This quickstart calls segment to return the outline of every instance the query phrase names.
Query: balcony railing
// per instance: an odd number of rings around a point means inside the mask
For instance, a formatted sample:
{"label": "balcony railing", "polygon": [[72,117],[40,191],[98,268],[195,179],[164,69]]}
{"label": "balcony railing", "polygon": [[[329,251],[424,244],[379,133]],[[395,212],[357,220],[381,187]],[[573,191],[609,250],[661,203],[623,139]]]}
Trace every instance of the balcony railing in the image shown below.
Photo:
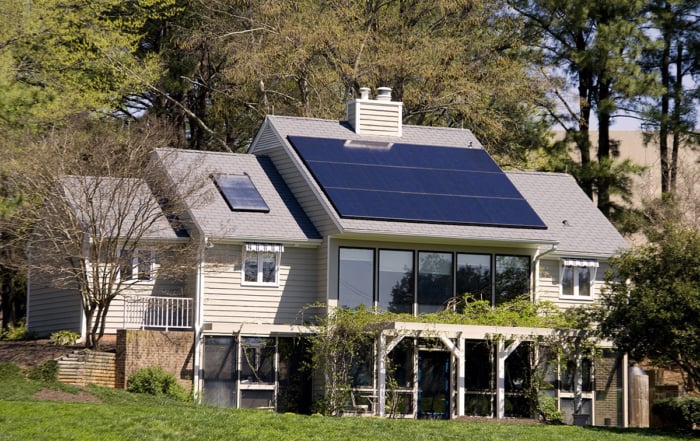
{"label": "balcony railing", "polygon": [[189,329],[192,327],[193,313],[193,303],[191,298],[178,297],[135,296],[130,296],[125,298],[124,314],[124,328],[130,328],[137,327],[141,329],[163,329],[167,331],[171,329]]}

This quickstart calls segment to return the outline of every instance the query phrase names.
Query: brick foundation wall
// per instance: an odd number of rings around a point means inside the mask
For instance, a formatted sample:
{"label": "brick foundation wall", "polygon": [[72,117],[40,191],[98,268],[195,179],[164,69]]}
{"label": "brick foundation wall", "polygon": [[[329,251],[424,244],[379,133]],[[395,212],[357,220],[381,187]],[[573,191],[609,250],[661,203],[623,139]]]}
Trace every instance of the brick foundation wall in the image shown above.
{"label": "brick foundation wall", "polygon": [[139,330],[118,330],[117,334],[116,355],[116,376],[115,387],[125,389],[130,375],[142,368],[160,366],[166,371],[174,375],[183,386],[190,390],[192,386],[194,359],[194,334],[190,331],[161,331]]}

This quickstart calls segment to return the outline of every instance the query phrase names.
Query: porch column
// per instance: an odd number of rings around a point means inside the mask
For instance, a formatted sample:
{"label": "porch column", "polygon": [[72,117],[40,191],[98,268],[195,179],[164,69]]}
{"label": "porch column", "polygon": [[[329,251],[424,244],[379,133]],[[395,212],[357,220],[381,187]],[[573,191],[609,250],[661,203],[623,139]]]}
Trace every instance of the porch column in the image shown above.
{"label": "porch column", "polygon": [[497,418],[500,419],[504,418],[505,410],[505,362],[508,357],[520,344],[520,340],[515,340],[507,347],[505,347],[505,342],[502,338],[497,341],[497,388],[496,392],[497,410]]}

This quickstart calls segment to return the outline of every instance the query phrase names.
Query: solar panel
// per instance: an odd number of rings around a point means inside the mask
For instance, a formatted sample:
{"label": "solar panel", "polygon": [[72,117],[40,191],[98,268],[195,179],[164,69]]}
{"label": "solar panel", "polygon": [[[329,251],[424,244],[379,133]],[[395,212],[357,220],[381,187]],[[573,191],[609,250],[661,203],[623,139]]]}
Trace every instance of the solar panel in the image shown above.
{"label": "solar panel", "polygon": [[212,178],[227,204],[232,211],[246,211],[269,212],[269,208],[256,188],[248,175],[232,175],[220,174],[218,175],[213,175]]}
{"label": "solar panel", "polygon": [[479,149],[393,143],[364,143],[333,139],[290,136],[289,140],[340,216],[348,218],[529,228],[547,228],[544,223],[486,151]]}

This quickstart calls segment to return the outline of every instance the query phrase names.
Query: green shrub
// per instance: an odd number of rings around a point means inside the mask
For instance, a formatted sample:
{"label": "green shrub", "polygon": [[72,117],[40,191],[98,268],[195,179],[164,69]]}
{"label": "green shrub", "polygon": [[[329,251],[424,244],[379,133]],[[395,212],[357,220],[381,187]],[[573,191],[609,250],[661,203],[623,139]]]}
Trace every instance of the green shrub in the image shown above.
{"label": "green shrub", "polygon": [[31,339],[32,335],[28,333],[24,322],[20,322],[17,326],[9,325],[8,329],[0,335],[0,339],[5,340],[11,341],[15,341]]}
{"label": "green shrub", "polygon": [[46,382],[53,382],[57,381],[58,367],[58,362],[55,360],[49,360],[32,367],[28,372],[27,376],[30,380]]}
{"label": "green shrub", "polygon": [[557,407],[555,398],[549,396],[543,392],[538,392],[537,411],[544,421],[550,424],[559,424],[563,423],[563,414]]}
{"label": "green shrub", "polygon": [[138,370],[128,378],[127,389],[129,392],[140,393],[144,393],[158,396],[162,395],[184,401],[190,400],[190,395],[186,389],[180,385],[174,375],[166,372],[159,365]]}
{"label": "green shrub", "polygon": [[700,398],[685,397],[683,398],[676,398],[661,400],[654,403],[652,407],[652,412],[660,418],[663,428],[686,431],[693,430],[700,422]]}
{"label": "green shrub", "polygon": [[75,345],[77,341],[80,337],[80,334],[67,330],[60,330],[52,333],[50,337],[50,341],[55,345],[65,346],[68,345]]}
{"label": "green shrub", "polygon": [[15,382],[19,380],[24,380],[24,374],[21,368],[14,363],[6,362],[0,362],[0,381]]}

